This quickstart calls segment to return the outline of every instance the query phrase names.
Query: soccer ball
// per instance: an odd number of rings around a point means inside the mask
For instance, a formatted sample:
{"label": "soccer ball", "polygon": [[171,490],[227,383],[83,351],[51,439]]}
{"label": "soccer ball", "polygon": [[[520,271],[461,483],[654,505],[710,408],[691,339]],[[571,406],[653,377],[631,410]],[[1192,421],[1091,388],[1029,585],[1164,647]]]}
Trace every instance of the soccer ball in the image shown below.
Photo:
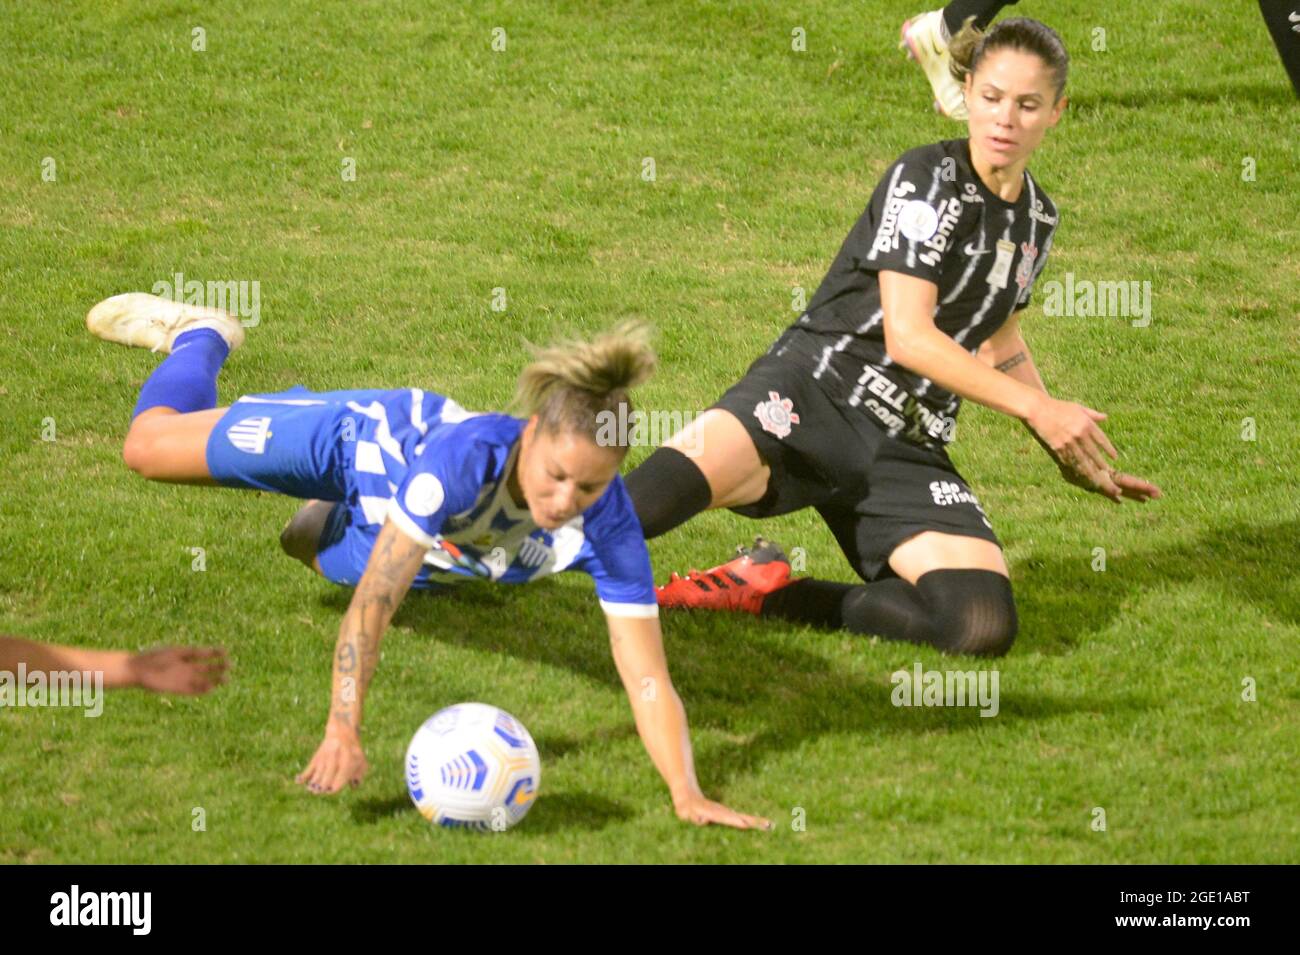
{"label": "soccer ball", "polygon": [[481,703],[464,703],[442,709],[423,723],[413,737],[406,753],[405,767],[407,787],[412,800],[425,818],[439,826],[503,831],[518,823],[530,809],[540,787],[540,758],[533,740],[525,727],[506,711]]}

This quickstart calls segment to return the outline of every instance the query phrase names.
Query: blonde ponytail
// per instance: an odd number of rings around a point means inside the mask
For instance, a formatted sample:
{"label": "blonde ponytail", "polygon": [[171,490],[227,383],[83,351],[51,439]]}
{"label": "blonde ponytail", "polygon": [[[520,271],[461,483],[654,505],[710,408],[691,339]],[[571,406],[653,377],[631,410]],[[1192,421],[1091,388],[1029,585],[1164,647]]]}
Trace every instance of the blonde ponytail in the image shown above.
{"label": "blonde ponytail", "polygon": [[594,441],[599,425],[606,414],[631,416],[629,390],[647,380],[655,369],[656,359],[650,343],[650,327],[640,321],[626,321],[590,341],[569,340],[544,348],[530,347],[534,358],[520,373],[514,404],[524,415],[538,415],[540,431],[583,434]]}

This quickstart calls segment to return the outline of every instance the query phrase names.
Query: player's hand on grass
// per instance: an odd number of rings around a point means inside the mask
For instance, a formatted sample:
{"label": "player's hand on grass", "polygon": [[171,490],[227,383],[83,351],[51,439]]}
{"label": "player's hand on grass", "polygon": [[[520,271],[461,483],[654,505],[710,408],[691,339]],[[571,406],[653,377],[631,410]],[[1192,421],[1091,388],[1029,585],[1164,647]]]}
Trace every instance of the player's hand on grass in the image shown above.
{"label": "player's hand on grass", "polygon": [[1061,476],[1068,482],[1087,491],[1102,494],[1118,505],[1125,498],[1142,503],[1162,496],[1161,490],[1153,483],[1132,475],[1117,471],[1084,474],[1075,469],[1061,465]]}
{"label": "player's hand on grass", "polygon": [[348,785],[358,787],[368,773],[368,764],[358,736],[354,731],[331,722],[327,729],[325,738],[316,751],[307,768],[296,777],[296,781],[306,786],[309,791],[319,794],[335,794]]}
{"label": "player's hand on grass", "polygon": [[1110,496],[1113,489],[1116,495],[1120,492],[1109,486],[1105,476],[1111,471],[1111,461],[1118,458],[1118,453],[1097,423],[1107,419],[1105,414],[1077,403],[1062,401],[1045,396],[1038,408],[1026,419],[1026,423],[1063,470],[1070,469],[1087,478],[1092,478],[1100,491]]}
{"label": "player's hand on grass", "polygon": [[129,684],[154,692],[187,695],[201,695],[226,682],[227,658],[223,648],[165,647],[134,654],[126,661]]}
{"label": "player's hand on grass", "polygon": [[1148,500],[1162,497],[1161,489],[1153,483],[1137,476],[1119,472],[1113,472],[1111,476],[1112,481],[1120,490],[1123,497],[1132,500],[1144,503]]}
{"label": "player's hand on grass", "polygon": [[711,800],[699,793],[694,793],[675,800],[674,806],[677,816],[681,819],[699,826],[718,824],[730,826],[740,829],[755,829],[772,830],[773,824],[768,820],[760,817],[739,813],[717,802]]}

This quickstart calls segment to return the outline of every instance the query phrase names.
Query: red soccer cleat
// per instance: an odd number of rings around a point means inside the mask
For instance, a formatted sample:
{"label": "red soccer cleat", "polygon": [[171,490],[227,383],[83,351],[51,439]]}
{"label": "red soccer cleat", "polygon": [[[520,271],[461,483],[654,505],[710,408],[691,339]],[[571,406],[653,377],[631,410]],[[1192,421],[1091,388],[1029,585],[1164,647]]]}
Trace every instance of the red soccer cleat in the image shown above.
{"label": "red soccer cleat", "polygon": [[674,608],[741,611],[757,615],[766,596],[790,583],[790,564],[779,546],[759,536],[751,548],[737,547],[737,556],[730,561],[703,573],[692,569],[685,578],[673,573],[668,583],[656,589],[657,601],[660,607]]}

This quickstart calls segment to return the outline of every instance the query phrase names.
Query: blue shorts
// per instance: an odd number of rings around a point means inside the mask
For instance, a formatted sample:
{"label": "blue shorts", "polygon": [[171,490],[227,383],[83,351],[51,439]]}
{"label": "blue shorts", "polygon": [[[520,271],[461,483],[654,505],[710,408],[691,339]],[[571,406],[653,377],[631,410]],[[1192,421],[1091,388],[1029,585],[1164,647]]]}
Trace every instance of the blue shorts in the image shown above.
{"label": "blue shorts", "polygon": [[357,413],[346,406],[349,401],[368,402],[385,393],[381,390],[313,392],[300,385],[283,392],[248,395],[240,398],[216,424],[206,445],[206,462],[211,476],[224,486],[271,491],[305,499],[344,500],[347,496],[346,472],[354,465],[355,442],[341,439],[346,427],[355,427]]}
{"label": "blue shorts", "polygon": [[[355,465],[356,443],[349,432],[355,433],[357,413],[347,406],[348,400],[365,405],[388,393],[382,390],[314,391],[298,386],[264,395],[244,395],[224,413],[207,439],[208,472],[220,485],[286,494],[296,499],[337,501],[327,518],[315,551],[323,574],[336,583],[353,586],[360,581],[380,528],[361,519],[356,492],[348,487],[347,475]],[[417,578],[415,589],[441,590],[445,586]]]}
{"label": "blue shorts", "polygon": [[332,508],[322,529],[317,546],[317,558],[322,572],[327,579],[343,585],[354,586],[360,581],[377,536],[377,528],[358,525],[354,518],[354,510],[345,502],[339,502]]}
{"label": "blue shorts", "polygon": [[355,586],[364,570],[378,530],[355,519],[356,491],[350,490],[347,476],[354,465],[356,441],[344,439],[345,429],[354,428],[357,412],[346,407],[349,401],[367,404],[387,392],[378,389],[314,392],[298,385],[284,392],[243,396],[216,424],[205,447],[209,474],[223,486],[270,491],[300,498],[338,502],[327,519],[318,546],[318,559],[327,579]]}

